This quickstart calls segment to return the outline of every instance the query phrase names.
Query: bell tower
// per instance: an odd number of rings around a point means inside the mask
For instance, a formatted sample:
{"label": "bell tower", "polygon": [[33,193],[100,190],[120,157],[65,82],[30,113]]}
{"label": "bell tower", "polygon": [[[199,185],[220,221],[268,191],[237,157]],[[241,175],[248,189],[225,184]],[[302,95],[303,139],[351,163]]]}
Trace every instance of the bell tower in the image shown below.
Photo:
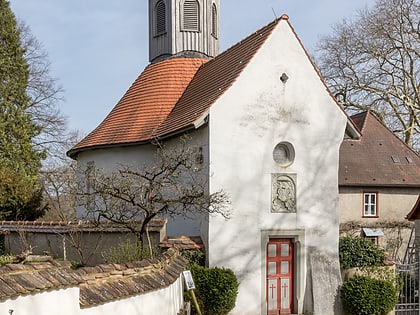
{"label": "bell tower", "polygon": [[219,16],[220,0],[149,0],[149,61],[152,63],[174,56],[215,57],[219,52]]}

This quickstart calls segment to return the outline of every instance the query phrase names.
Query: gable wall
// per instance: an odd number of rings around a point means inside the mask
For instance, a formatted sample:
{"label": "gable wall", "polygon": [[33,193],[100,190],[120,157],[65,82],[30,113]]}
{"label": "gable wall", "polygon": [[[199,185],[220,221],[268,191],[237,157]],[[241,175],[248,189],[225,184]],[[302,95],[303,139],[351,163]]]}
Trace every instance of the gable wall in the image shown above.
{"label": "gable wall", "polygon": [[[234,314],[249,314],[264,313],[265,289],[265,246],[262,238],[273,232],[297,237],[304,266],[298,265],[300,276],[298,297],[299,311],[302,311],[306,277],[308,252],[313,251],[334,258],[337,253],[338,229],[338,154],[347,118],[330,97],[286,22],[282,21],[228,92],[223,95],[210,111],[210,190],[225,189],[231,196],[233,216],[227,221],[217,217],[210,217],[209,245],[209,262],[211,266],[225,266],[233,269],[239,277],[240,285],[239,294]],[[273,173],[296,174],[297,190],[297,213],[271,213],[271,177]],[[272,154],[274,148],[280,141],[287,141],[293,144],[296,158],[293,164],[286,168],[281,167],[273,161]],[[278,79],[285,72],[289,78],[285,84]],[[333,287],[328,294],[336,295]]]}

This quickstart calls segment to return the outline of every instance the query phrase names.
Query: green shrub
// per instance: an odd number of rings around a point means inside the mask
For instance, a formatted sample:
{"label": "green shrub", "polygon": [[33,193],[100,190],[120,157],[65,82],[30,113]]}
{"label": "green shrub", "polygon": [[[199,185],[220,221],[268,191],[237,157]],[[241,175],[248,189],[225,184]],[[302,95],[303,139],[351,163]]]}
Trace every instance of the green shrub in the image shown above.
{"label": "green shrub", "polygon": [[[141,246],[141,244],[131,242],[128,240],[121,243],[116,246],[109,248],[107,252],[104,253],[104,258],[107,263],[122,263],[142,260],[143,259],[152,257],[149,247],[145,245]],[[159,249],[156,247],[152,249],[153,255],[159,254]]]}
{"label": "green shrub", "polygon": [[345,237],[340,239],[339,244],[339,255],[341,268],[346,269],[355,267],[372,266],[376,266],[383,265],[384,261],[386,257],[384,250],[376,246],[371,240],[364,238],[359,238]]}
{"label": "green shrub", "polygon": [[237,279],[232,270],[221,268],[208,268],[194,265],[191,267],[191,271],[195,284],[196,288],[195,292],[197,300],[203,315],[223,315],[228,314],[230,310],[232,310],[235,305],[236,298],[238,291],[238,284]]}
{"label": "green shrub", "polygon": [[9,255],[1,255],[0,258],[0,266],[2,266],[4,265],[18,262],[18,261],[15,256]]}
{"label": "green shrub", "polygon": [[344,308],[347,313],[353,315],[377,315],[386,314],[394,308],[397,302],[398,296],[398,291],[393,281],[391,281],[380,279],[376,279],[365,276],[357,275],[345,282],[341,290],[341,296]]}
{"label": "green shrub", "polygon": [[191,268],[194,265],[204,266],[205,264],[205,253],[200,249],[194,249],[192,250],[185,250],[181,251],[181,256],[188,260],[188,262],[187,269]]}
{"label": "green shrub", "polygon": [[76,261],[71,261],[71,268],[75,270],[76,270],[84,266],[82,262]]}

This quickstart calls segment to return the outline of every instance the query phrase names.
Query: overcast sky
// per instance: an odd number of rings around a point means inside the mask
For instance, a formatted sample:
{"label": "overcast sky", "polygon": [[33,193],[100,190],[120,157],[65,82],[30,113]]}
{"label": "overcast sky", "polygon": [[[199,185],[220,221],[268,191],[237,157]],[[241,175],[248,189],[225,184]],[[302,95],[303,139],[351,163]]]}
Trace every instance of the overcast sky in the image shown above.
{"label": "overcast sky", "polygon": [[[122,0],[116,1],[100,0],[9,0],[13,11],[18,18],[30,26],[33,34],[43,45],[49,56],[52,76],[58,79],[65,92],[65,100],[61,105],[61,110],[68,118],[68,129],[77,129],[85,134],[93,130],[105,117],[119,100],[132,83],[148,64],[148,41],[147,0]],[[306,48],[311,52],[320,36],[330,33],[332,25],[344,18],[353,16],[357,10],[373,3],[373,0],[221,0],[220,21],[221,51],[225,50],[258,29],[285,13],[289,15],[289,20]]]}

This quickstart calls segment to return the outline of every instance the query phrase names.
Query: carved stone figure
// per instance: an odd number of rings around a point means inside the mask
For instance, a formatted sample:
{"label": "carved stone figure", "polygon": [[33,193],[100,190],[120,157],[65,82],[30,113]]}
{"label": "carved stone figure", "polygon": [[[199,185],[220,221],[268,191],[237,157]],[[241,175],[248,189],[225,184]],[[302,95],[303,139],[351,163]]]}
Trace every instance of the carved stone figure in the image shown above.
{"label": "carved stone figure", "polygon": [[273,174],[272,179],[272,207],[271,212],[277,213],[284,212],[296,212],[296,193],[295,182],[291,176],[287,175],[277,174]]}

